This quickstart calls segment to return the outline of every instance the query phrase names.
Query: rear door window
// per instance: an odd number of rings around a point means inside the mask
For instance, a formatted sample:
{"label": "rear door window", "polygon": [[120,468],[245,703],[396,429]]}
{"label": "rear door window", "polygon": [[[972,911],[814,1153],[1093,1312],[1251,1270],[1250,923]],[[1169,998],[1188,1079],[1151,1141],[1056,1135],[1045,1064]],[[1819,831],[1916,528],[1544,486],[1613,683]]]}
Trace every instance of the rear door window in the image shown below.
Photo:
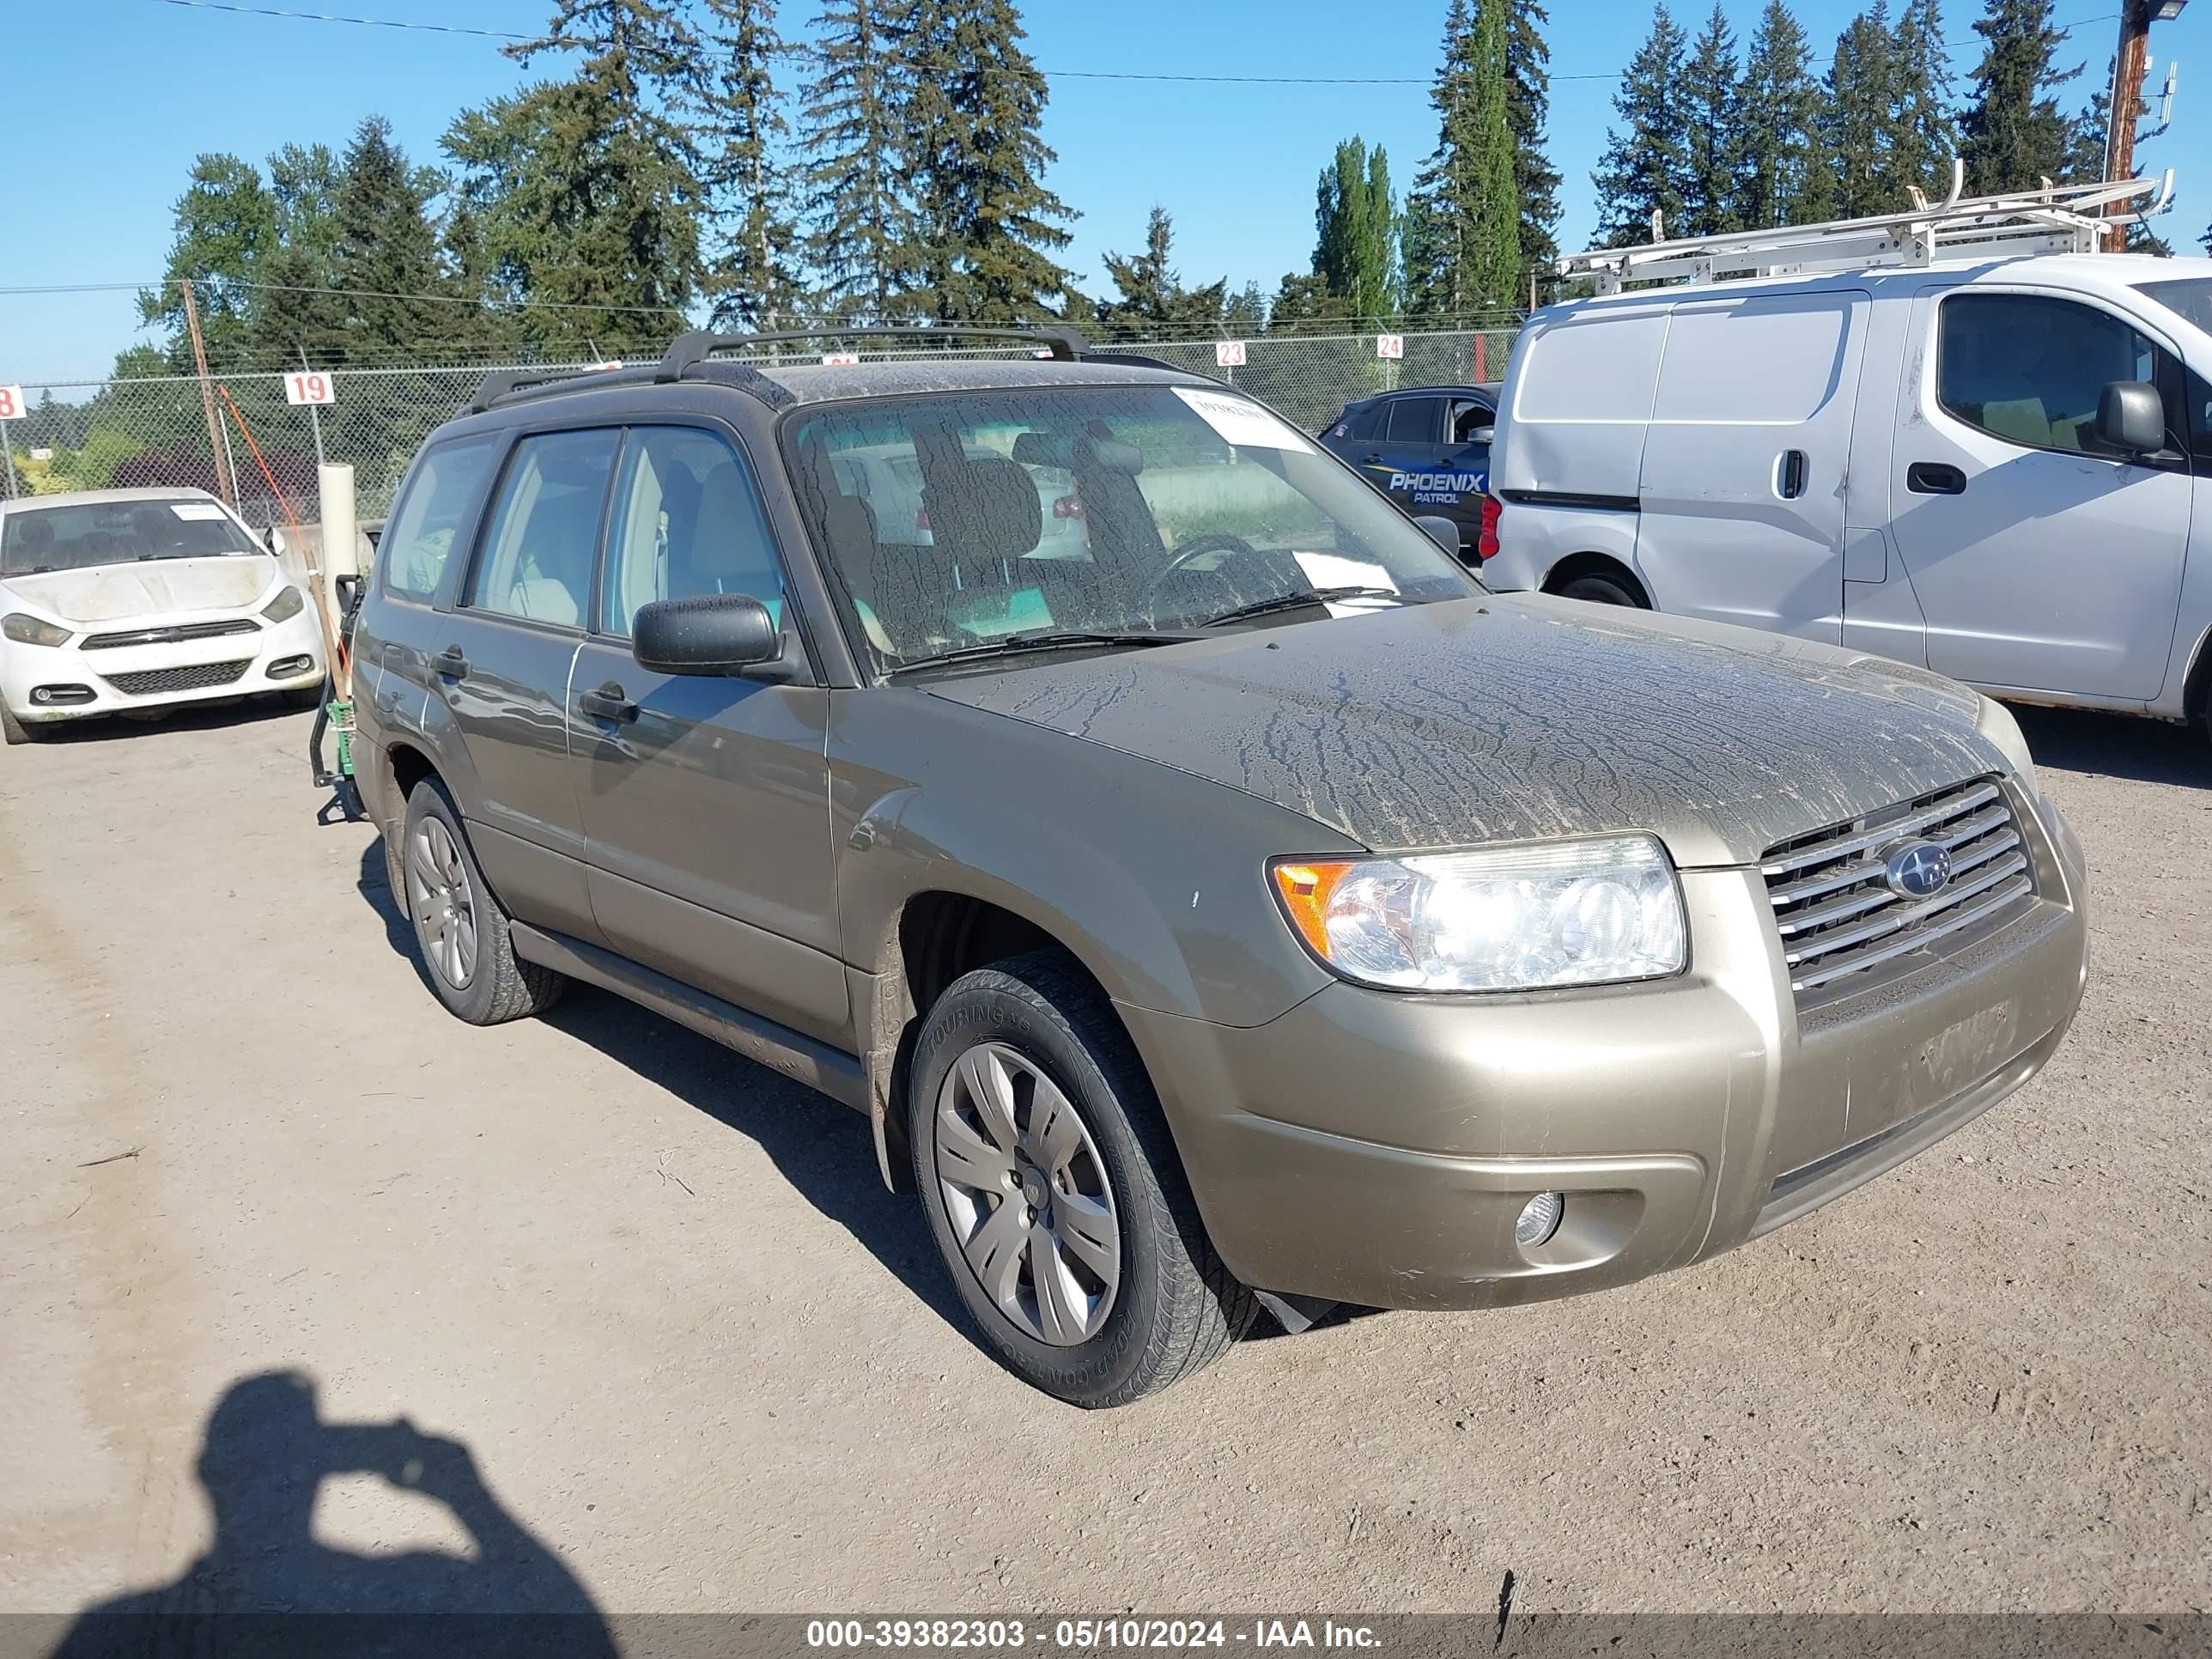
{"label": "rear door window", "polygon": [[1433,445],[1440,440],[1443,419],[1443,401],[1437,398],[1412,398],[1398,399],[1389,405],[1388,438],[1393,444]]}
{"label": "rear door window", "polygon": [[465,601],[470,607],[562,627],[580,627],[588,601],[602,514],[619,434],[613,428],[535,434],[518,443],[504,475]]}
{"label": "rear door window", "polygon": [[2068,300],[2033,295],[1967,293],[1945,297],[1940,311],[1937,376],[1938,401],[1948,414],[1993,435],[2023,447],[2110,456],[2095,431],[2096,416],[2105,385],[2118,380],[2160,383],[2162,352],[2148,337],[2111,313]]}
{"label": "rear door window", "polygon": [[1349,437],[1363,441],[1382,438],[1389,405],[1380,403],[1368,405],[1355,411],[1347,423]]}
{"label": "rear door window", "polygon": [[428,604],[434,596],[456,541],[465,535],[467,521],[496,459],[500,439],[487,435],[441,444],[424,453],[375,547],[386,592]]}

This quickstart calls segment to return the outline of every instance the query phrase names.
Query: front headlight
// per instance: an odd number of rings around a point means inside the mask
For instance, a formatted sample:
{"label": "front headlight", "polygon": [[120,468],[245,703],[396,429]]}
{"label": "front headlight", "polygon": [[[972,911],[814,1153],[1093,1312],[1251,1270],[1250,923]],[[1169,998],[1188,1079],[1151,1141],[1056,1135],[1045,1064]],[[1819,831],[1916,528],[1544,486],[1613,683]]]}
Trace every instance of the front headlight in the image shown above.
{"label": "front headlight", "polygon": [[304,596],[298,586],[288,583],[261,612],[264,618],[273,623],[281,623],[288,621],[300,613],[305,604]]}
{"label": "front headlight", "polygon": [[62,647],[71,636],[69,630],[26,613],[10,613],[0,621],[0,633],[9,639],[18,642],[51,647]]}
{"label": "front headlight", "polygon": [[1999,750],[2031,793],[2039,793],[2039,783],[2031,751],[2014,716],[2002,705],[1985,696],[1979,699],[1977,723],[1978,731]]}
{"label": "front headlight", "polygon": [[1275,888],[1292,925],[1316,954],[1345,978],[1376,987],[1435,992],[1515,991],[1626,981],[1672,975],[1686,965],[1686,926],[1675,873],[1656,837],[1640,835],[1383,860],[1281,860],[1270,866]]}

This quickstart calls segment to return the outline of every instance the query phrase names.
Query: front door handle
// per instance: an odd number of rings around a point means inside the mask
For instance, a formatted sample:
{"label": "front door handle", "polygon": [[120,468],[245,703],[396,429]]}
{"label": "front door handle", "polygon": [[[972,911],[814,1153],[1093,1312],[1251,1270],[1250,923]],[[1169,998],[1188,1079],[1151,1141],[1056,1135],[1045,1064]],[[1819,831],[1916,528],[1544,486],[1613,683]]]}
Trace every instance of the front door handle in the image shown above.
{"label": "front door handle", "polygon": [[466,678],[470,665],[459,646],[450,646],[431,659],[430,666],[435,674],[442,678],[458,680]]}
{"label": "front door handle", "polygon": [[1908,467],[1906,481],[1908,489],[1914,493],[1930,495],[1956,495],[1963,493],[1966,486],[1966,477],[1961,469],[1950,464],[1916,461]]}
{"label": "front door handle", "polygon": [[578,706],[583,713],[595,719],[617,722],[634,721],[638,713],[636,702],[628,700],[622,686],[611,680],[596,690],[581,693],[578,698]]}

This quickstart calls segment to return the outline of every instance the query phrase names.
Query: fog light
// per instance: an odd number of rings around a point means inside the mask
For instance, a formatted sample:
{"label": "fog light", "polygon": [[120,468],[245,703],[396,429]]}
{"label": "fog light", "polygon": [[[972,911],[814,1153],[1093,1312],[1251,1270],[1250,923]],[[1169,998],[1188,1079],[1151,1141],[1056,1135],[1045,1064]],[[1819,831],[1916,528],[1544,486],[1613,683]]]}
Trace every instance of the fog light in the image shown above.
{"label": "fog light", "polygon": [[1522,1208],[1516,1221],[1515,1233],[1516,1243],[1524,1249],[1534,1248],[1548,1241],[1557,1230],[1563,1215],[1564,1203],[1562,1194],[1557,1192],[1547,1192],[1532,1198]]}
{"label": "fog light", "polygon": [[312,659],[303,654],[276,660],[268,665],[265,677],[274,679],[292,678],[308,672],[312,665]]}

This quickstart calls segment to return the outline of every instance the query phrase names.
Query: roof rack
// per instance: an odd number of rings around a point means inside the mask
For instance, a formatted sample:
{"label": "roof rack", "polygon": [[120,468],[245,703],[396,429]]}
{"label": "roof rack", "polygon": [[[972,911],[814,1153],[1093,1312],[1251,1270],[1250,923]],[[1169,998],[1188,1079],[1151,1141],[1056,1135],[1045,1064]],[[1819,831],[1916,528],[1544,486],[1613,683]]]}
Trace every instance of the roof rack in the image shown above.
{"label": "roof rack", "polygon": [[499,370],[488,374],[461,412],[469,415],[484,412],[500,399],[519,390],[575,380],[620,368],[620,364],[603,364],[580,370],[568,367]]}
{"label": "roof rack", "polygon": [[693,331],[679,335],[668,348],[654,376],[656,382],[674,382],[718,350],[755,346],[847,338],[892,338],[915,343],[939,343],[949,338],[1006,338],[1047,348],[1054,360],[1074,362],[1085,356],[1085,342],[1073,329],[961,325],[825,326],[805,330],[724,335],[708,331]]}
{"label": "roof rack", "polygon": [[[2044,179],[2040,190],[1964,198],[1964,163],[1954,159],[1949,194],[1933,204],[1914,188],[1911,209],[1887,215],[1590,250],[1563,257],[1556,265],[1560,276],[1594,276],[1599,294],[1618,294],[1626,283],[1683,278],[1707,283],[1729,276],[1768,276],[1927,265],[1938,258],[2003,258],[2044,253],[2096,252],[2116,229],[2166,210],[2172,200],[2175,177],[2170,168],[2161,178],[2060,185]],[[2112,218],[2106,210],[2147,196],[2154,198],[2148,207]]]}

